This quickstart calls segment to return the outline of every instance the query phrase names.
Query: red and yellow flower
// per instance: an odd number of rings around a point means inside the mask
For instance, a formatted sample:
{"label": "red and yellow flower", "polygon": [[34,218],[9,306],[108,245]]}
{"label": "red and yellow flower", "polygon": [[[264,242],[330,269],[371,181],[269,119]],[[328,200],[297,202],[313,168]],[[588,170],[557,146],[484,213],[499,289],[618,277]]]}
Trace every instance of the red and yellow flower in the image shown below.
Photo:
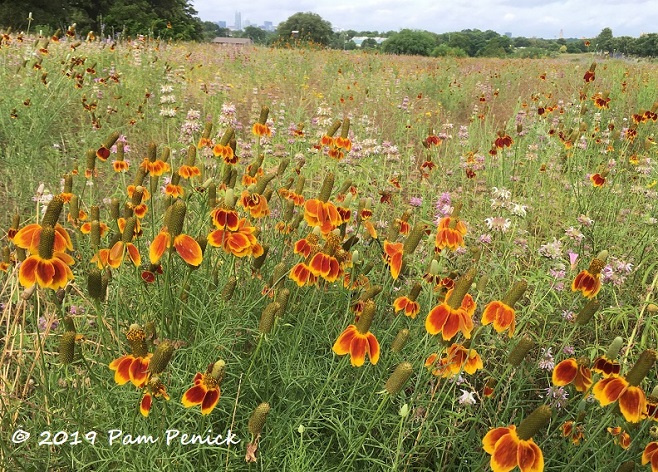
{"label": "red and yellow flower", "polygon": [[467,291],[470,286],[475,275],[475,271],[471,270],[457,281],[454,289],[449,290],[446,295],[444,302],[434,307],[429,313],[426,319],[425,324],[426,329],[429,334],[434,335],[441,333],[444,340],[451,340],[460,330],[465,338],[469,339],[474,326],[472,318],[476,308],[476,304],[472,297]]}
{"label": "red and yellow flower", "polygon": [[246,211],[248,211],[252,218],[261,218],[270,214],[270,212],[267,199],[263,196],[257,193],[251,193],[247,190],[244,190],[241,195],[240,204]]}
{"label": "red and yellow flower", "polygon": [[446,248],[451,250],[455,250],[460,247],[464,246],[464,242],[463,238],[467,232],[466,224],[458,218],[454,216],[442,218],[439,222],[435,242],[435,251],[438,252]]}
{"label": "red and yellow flower", "polygon": [[517,467],[523,472],[543,472],[544,464],[543,453],[531,437],[550,420],[551,410],[549,406],[542,406],[538,408],[521,423],[518,428],[514,425],[492,429],[486,434],[482,441],[485,452],[491,455],[490,466],[493,472],[507,472]]}
{"label": "red and yellow flower", "polygon": [[584,427],[581,423],[577,423],[571,420],[564,422],[562,428],[562,433],[563,437],[570,439],[574,445],[578,445],[584,437]]}
{"label": "red and yellow flower", "polygon": [[149,257],[151,264],[157,264],[167,249],[173,247],[182,259],[187,263],[193,266],[197,266],[201,264],[203,256],[201,248],[197,241],[187,234],[180,234],[176,236],[170,234],[165,227],[160,232],[154,239],[151,244],[149,250]]}
{"label": "red and yellow flower", "polygon": [[405,315],[414,319],[420,311],[420,306],[416,299],[420,293],[422,286],[417,282],[412,288],[408,296],[402,296],[398,297],[394,300],[393,305],[395,313],[402,311],[404,311]]}
{"label": "red and yellow flower", "polygon": [[187,390],[183,395],[181,402],[185,408],[201,405],[201,413],[204,415],[210,414],[217,404],[221,395],[221,391],[220,386],[224,376],[225,368],[225,362],[220,360],[210,365],[205,373],[196,373],[193,381],[194,385]]}
{"label": "red and yellow flower", "polygon": [[570,358],[562,361],[554,367],[552,375],[552,381],[555,386],[565,386],[572,383],[578,392],[586,392],[592,384],[592,377],[591,372],[587,364],[587,359],[581,359],[577,360],[574,358]]}
{"label": "red and yellow flower", "polygon": [[298,286],[301,287],[307,285],[314,285],[317,281],[317,277],[306,263],[300,262],[293,267],[290,272],[289,276],[291,280],[295,281]]}
{"label": "red and yellow flower", "polygon": [[398,277],[402,268],[403,260],[403,249],[404,245],[400,242],[394,243],[384,240],[384,254],[383,256],[385,264],[389,266],[391,275],[395,281]]}
{"label": "red and yellow flower", "polygon": [[126,337],[128,342],[131,347],[132,354],[124,355],[114,360],[109,364],[109,368],[115,372],[114,377],[115,382],[119,385],[123,385],[129,382],[139,388],[143,388],[149,380],[149,365],[152,354],[148,353],[148,349],[146,339],[146,333],[142,327],[136,324],[132,324],[129,328]]}
{"label": "red and yellow flower", "polygon": [[483,368],[483,362],[476,350],[454,342],[447,350],[444,356],[440,358],[437,353],[433,353],[425,360],[425,367],[431,369],[433,375],[445,378],[459,375],[462,371],[472,375],[478,370]]}
{"label": "red and yellow flower", "polygon": [[[229,225],[211,232],[208,236],[208,244],[215,247],[221,247],[225,252],[230,253],[238,257],[252,256],[257,257],[263,254],[264,250],[257,240],[253,233],[257,230],[255,227],[250,225],[245,218],[238,220],[235,230],[231,230]],[[229,219],[225,221],[232,225],[233,221],[229,214]],[[216,223],[215,218],[212,222]]]}
{"label": "red and yellow flower", "polygon": [[326,202],[316,199],[312,199],[304,201],[304,218],[307,224],[312,227],[318,227],[323,234],[327,234],[339,226],[343,223],[342,219],[335,205],[330,202]]}
{"label": "red and yellow flower", "polygon": [[653,350],[645,350],[640,356],[638,360],[625,377],[615,376],[600,379],[594,386],[592,392],[594,396],[599,402],[600,406],[606,406],[614,402],[618,402],[619,409],[626,420],[633,423],[638,423],[646,412],[647,404],[646,396],[643,390],[639,385],[649,372],[656,360],[657,353]]}
{"label": "red and yellow flower", "polygon": [[600,290],[601,287],[600,274],[605,265],[605,258],[608,253],[604,251],[605,255],[601,257],[601,254],[592,260],[588,269],[582,270],[574,279],[571,287],[573,292],[581,292],[583,296],[590,299],[596,296]]}
{"label": "red and yellow flower", "polygon": [[340,335],[332,347],[333,352],[339,356],[349,354],[352,366],[359,367],[363,365],[367,354],[370,360],[371,364],[375,365],[378,362],[380,354],[380,345],[374,334],[370,332],[370,328],[376,309],[374,301],[370,299],[364,303],[364,308],[357,322],[348,326]]}
{"label": "red and yellow flower", "polygon": [[630,447],[631,439],[630,435],[624,430],[619,426],[614,427],[608,427],[607,430],[614,438],[614,443],[618,445],[625,450]]}
{"label": "red and yellow flower", "polygon": [[642,465],[651,464],[651,472],[658,472],[658,442],[652,441],[646,445],[643,451],[641,461]]}

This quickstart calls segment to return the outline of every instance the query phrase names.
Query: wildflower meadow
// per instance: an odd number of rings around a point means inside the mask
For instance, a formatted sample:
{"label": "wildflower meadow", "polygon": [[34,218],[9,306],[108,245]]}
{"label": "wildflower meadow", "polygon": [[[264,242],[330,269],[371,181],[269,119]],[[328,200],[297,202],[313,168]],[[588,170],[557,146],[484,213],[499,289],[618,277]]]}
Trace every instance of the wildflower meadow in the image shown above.
{"label": "wildflower meadow", "polygon": [[78,36],[73,28],[51,37],[4,32],[0,38],[0,200],[5,210],[0,216],[0,469],[11,471],[155,470],[418,471],[658,471],[658,383],[656,379],[658,248],[657,162],[658,82],[655,62],[613,59],[588,53],[545,59],[428,58],[314,48],[228,47],[137,38],[116,43]]}

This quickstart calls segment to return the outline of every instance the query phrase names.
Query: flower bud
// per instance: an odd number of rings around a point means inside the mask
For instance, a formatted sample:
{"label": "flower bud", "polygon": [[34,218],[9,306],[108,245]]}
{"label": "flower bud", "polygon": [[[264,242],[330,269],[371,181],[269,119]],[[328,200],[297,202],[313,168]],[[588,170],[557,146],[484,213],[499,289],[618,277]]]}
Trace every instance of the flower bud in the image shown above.
{"label": "flower bud", "polygon": [[266,421],[267,416],[270,411],[270,407],[269,403],[264,402],[259,405],[256,408],[253,412],[248,422],[248,429],[253,436],[256,437],[260,435]]}
{"label": "flower bud", "polygon": [[153,374],[159,374],[164,371],[170,360],[173,354],[174,350],[174,346],[171,342],[167,340],[162,340],[158,345],[150,361],[149,366],[149,371]]}
{"label": "flower bud", "polygon": [[405,361],[399,364],[398,365],[387,381],[385,385],[385,390],[389,395],[393,396],[398,394],[404,385],[409,379],[413,372],[413,367],[411,363]]}

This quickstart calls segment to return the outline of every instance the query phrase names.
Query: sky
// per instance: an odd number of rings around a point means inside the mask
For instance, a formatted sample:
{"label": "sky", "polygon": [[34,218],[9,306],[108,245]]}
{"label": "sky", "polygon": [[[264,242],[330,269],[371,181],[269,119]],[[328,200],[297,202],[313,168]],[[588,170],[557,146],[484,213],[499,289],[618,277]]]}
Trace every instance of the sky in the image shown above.
{"label": "sky", "polygon": [[509,32],[515,37],[519,36],[552,39],[561,37],[570,38],[596,37],[605,27],[611,28],[614,37],[625,36],[639,37],[643,33],[658,32],[658,3],[654,0],[472,0],[463,2],[447,0],[279,0],[275,2],[262,0],[251,0],[240,4],[218,0],[190,0],[202,21],[226,21],[229,27],[235,25],[235,12],[240,11],[243,25],[246,19],[256,26],[263,25],[264,21],[271,21],[275,27],[297,12],[313,12],[330,22],[334,30],[379,31],[398,31],[405,28],[431,31],[437,33],[453,32],[467,29],[492,30],[502,34]]}

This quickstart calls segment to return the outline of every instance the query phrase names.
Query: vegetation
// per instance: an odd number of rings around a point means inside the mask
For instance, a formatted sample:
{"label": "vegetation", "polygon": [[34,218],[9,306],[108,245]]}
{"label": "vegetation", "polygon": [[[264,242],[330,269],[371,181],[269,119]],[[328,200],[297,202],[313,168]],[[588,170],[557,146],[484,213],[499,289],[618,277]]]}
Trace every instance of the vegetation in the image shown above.
{"label": "vegetation", "polygon": [[[82,38],[69,26],[56,38],[16,32],[0,35],[0,81],[6,85],[0,105],[0,306],[0,471],[154,470],[192,472],[201,470],[374,471],[628,470],[658,460],[656,379],[658,254],[657,66],[649,61],[626,61],[590,53],[541,59],[424,57],[317,48],[227,47],[138,37],[111,42]],[[479,51],[497,36],[476,44],[464,32],[447,51]]]}

